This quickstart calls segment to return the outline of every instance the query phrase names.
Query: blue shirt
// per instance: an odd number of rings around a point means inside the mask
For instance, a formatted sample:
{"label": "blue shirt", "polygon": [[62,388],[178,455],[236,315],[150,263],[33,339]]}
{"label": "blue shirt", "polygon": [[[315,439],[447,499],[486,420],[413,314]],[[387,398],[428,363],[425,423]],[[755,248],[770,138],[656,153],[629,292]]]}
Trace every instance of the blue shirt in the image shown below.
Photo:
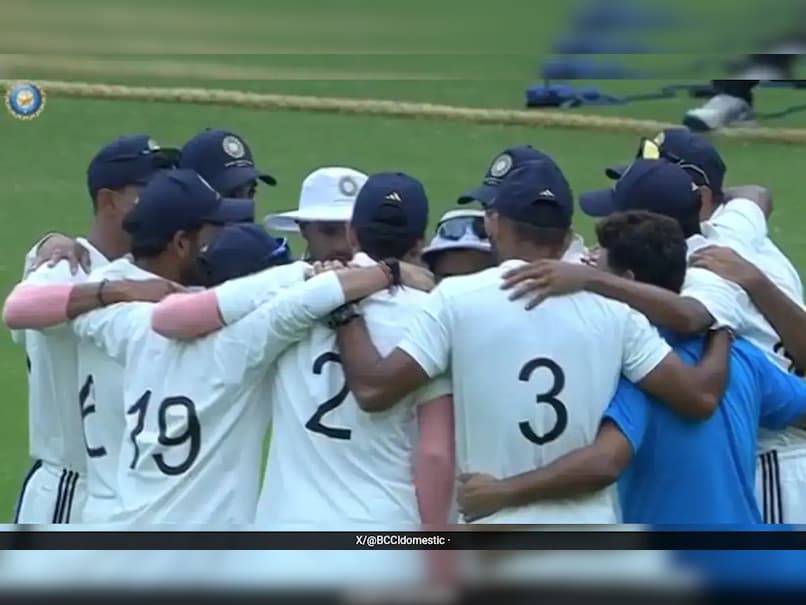
{"label": "blue shirt", "polygon": [[[634,453],[632,462],[619,481],[619,491],[624,523],[665,524],[756,524],[762,522],[754,494],[758,425],[771,429],[782,429],[806,417],[806,382],[780,370],[758,348],[738,339],[731,349],[729,382],[723,399],[714,415],[706,421],[690,421],[672,412],[666,405],[649,397],[631,383],[623,379],[604,416],[616,424],[632,445]],[[671,337],[669,341],[684,362],[693,365],[702,357],[704,342],[702,338],[682,340]]]}

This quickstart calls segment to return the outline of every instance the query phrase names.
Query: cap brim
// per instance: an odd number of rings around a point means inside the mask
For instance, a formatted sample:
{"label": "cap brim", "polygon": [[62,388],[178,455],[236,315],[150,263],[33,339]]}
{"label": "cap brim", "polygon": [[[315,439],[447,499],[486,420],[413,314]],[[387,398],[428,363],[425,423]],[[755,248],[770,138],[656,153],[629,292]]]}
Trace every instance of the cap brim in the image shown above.
{"label": "cap brim", "polygon": [[476,201],[480,202],[483,205],[489,205],[493,200],[498,190],[497,186],[483,185],[478,188],[463,195],[457,199],[458,204],[467,204]]}
{"label": "cap brim", "polygon": [[353,210],[353,203],[333,203],[328,205],[309,207],[293,211],[265,216],[264,225],[269,229],[278,231],[299,232],[298,222],[351,222]]}
{"label": "cap brim", "polygon": [[260,172],[253,166],[234,166],[226,169],[216,180],[217,189],[221,192],[230,192],[254,180],[260,180],[271,186],[276,185],[276,179],[270,175]]}
{"label": "cap brim", "polygon": [[623,174],[627,171],[628,167],[627,165],[619,165],[621,166],[609,167],[605,169],[605,173],[607,177],[613,180],[619,180]]}
{"label": "cap brim", "polygon": [[222,198],[219,205],[216,210],[204,217],[204,220],[213,223],[221,224],[243,222],[254,222],[255,218],[255,204],[253,200],[249,199]]}
{"label": "cap brim", "polygon": [[594,217],[605,217],[620,210],[617,206],[615,199],[615,194],[611,188],[606,190],[602,190],[584,193],[580,197],[579,203],[581,208],[586,215]]}
{"label": "cap brim", "polygon": [[423,250],[421,254],[422,258],[426,260],[430,257],[439,252],[451,250],[474,250],[482,252],[492,252],[491,244],[478,241],[464,241],[458,240],[456,241],[444,241],[435,243]]}

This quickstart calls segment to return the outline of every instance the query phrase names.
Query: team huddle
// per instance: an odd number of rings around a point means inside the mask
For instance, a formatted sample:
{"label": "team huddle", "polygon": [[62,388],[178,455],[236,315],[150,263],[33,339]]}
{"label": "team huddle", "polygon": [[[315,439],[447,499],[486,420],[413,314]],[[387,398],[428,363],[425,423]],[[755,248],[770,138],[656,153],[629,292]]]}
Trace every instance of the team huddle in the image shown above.
{"label": "team huddle", "polygon": [[[725,163],[709,141],[684,129],[671,129],[642,142],[631,165],[606,170],[614,188],[579,195],[581,210],[597,219],[596,244],[588,247],[573,229],[574,194],[553,158],[527,145],[497,153],[479,187],[457,199],[460,206],[444,215],[428,243],[429,203],[423,183],[401,171],[369,175],[347,167],[320,167],[303,180],[298,210],[269,215],[257,226],[254,199],[259,184],[274,186],[276,179],[257,168],[245,139],[227,130],[203,130],[180,149],[161,147],[147,135],[124,135],[99,150],[86,172],[94,219],[86,238],[47,234],[25,257],[24,277],[5,301],[3,319],[28,359],[30,469],[21,487],[14,523],[200,524],[286,530],[413,529],[451,524],[642,523],[806,523],[806,348],[806,310],[798,271],[767,236],[772,200],[763,186],[724,187]],[[299,232],[308,249],[295,261],[287,241],[268,232]]]}

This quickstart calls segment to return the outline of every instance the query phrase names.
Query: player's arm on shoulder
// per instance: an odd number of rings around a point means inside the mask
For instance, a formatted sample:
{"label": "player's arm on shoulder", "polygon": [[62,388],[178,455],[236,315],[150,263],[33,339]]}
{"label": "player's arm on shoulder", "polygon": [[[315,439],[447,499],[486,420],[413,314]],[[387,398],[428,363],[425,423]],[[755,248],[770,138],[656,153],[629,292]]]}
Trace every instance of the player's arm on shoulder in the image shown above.
{"label": "player's arm on shoulder", "polygon": [[[199,307],[195,312],[205,314],[207,325],[217,322],[222,325],[231,325],[246,316],[271,299],[286,288],[303,282],[310,269],[306,263],[296,262],[289,265],[270,268],[255,274],[228,281],[213,289],[216,299],[216,309],[212,310],[207,296],[202,293],[197,293],[182,299],[187,307],[195,303]],[[183,338],[190,338],[204,334],[187,333]]]}
{"label": "player's arm on shoulder", "polygon": [[755,379],[760,391],[760,426],[772,430],[779,430],[790,426],[794,426],[806,429],[806,382],[794,375],[786,373],[773,363],[759,350],[749,343],[744,342],[742,346],[744,351],[750,356],[749,365],[755,374]]}
{"label": "player's arm on shoulder", "polygon": [[679,414],[696,419],[705,419],[713,414],[722,398],[727,381],[730,349],[732,338],[728,330],[720,330],[710,333],[704,355],[696,367],[688,366],[675,354],[653,326],[640,314],[631,311],[626,324],[622,363],[624,375],[631,381],[639,385],[641,389],[664,402]]}
{"label": "player's arm on shoulder", "polygon": [[409,393],[423,385],[432,378],[446,373],[450,355],[450,344],[448,311],[442,288],[438,288],[429,295],[424,306],[415,314],[403,340],[388,356],[382,358],[370,338],[365,323],[359,317],[337,328],[337,341],[347,382],[360,408],[368,413],[388,410]]}
{"label": "player's arm on shoulder", "polygon": [[693,255],[692,266],[713,272],[741,286],[749,296],[753,303],[775,330],[797,368],[806,369],[806,310],[782,291],[758,268],[731,249],[724,247],[709,247]]}
{"label": "player's arm on shoulder", "polygon": [[122,303],[98,309],[80,316],[72,322],[73,331],[80,339],[90,342],[120,363],[125,363],[126,355],[129,344],[135,339],[150,329],[151,315],[154,304],[142,302],[140,303]]}
{"label": "player's arm on shoulder", "polygon": [[630,439],[613,420],[605,417],[592,444],[569,452],[545,466],[517,475],[501,479],[483,474],[464,474],[459,477],[460,483],[458,497],[460,512],[468,522],[476,521],[503,509],[527,506],[536,502],[580,497],[599,491],[614,483],[633,458],[634,446]]}
{"label": "player's arm on shoulder", "polygon": [[618,300],[641,312],[654,324],[681,334],[698,334],[708,329],[713,323],[714,319],[707,308],[698,300],[682,296],[666,289],[617,276],[603,271],[594,271],[588,290],[612,299]]}
{"label": "player's arm on shoulder", "polygon": [[444,526],[449,520],[455,477],[455,453],[453,403],[452,395],[444,394],[433,397],[428,393],[423,392],[423,402],[417,407],[418,425],[418,440],[414,455],[413,469],[414,481],[421,521],[428,528],[434,529]]}

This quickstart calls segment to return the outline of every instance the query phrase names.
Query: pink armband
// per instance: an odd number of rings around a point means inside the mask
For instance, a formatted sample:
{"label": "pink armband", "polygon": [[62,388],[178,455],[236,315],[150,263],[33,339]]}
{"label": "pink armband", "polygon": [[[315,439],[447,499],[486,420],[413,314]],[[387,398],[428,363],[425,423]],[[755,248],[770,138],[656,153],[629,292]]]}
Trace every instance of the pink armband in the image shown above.
{"label": "pink armband", "polygon": [[68,321],[67,309],[73,284],[59,284],[37,285],[23,283],[17,285],[6,300],[3,311],[3,321],[11,330],[42,329],[54,326]]}
{"label": "pink armband", "polygon": [[167,338],[179,340],[197,338],[211,333],[221,329],[224,325],[220,315],[216,294],[213,290],[206,290],[201,292],[172,294],[159,303],[155,305],[152,316],[152,329],[159,334]]}

